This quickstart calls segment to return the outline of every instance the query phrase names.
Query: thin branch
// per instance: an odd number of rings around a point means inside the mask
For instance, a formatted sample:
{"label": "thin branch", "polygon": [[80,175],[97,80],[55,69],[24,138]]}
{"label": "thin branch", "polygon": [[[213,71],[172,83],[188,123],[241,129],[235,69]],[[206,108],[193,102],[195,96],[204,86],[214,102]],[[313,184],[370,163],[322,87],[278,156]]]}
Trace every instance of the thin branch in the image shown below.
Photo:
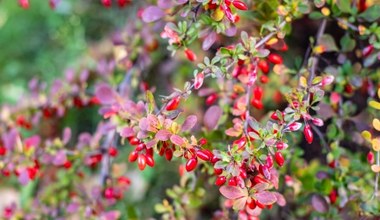
{"label": "thin branch", "polygon": [[[311,59],[312,59],[312,65],[310,69],[310,74],[308,80],[308,85],[310,86],[312,81],[316,74],[316,70],[319,60],[318,56],[314,55],[313,55]],[[327,20],[328,19],[323,19],[321,25],[320,25],[316,36],[316,40],[315,45],[318,45],[320,42],[320,40],[325,31]]]}
{"label": "thin branch", "polygon": [[322,133],[319,129],[320,128],[318,128],[312,124],[311,125],[312,128],[318,136],[321,142],[323,147],[324,147],[330,152],[331,152],[331,148],[330,147],[327,143],[325,139],[323,134]]}

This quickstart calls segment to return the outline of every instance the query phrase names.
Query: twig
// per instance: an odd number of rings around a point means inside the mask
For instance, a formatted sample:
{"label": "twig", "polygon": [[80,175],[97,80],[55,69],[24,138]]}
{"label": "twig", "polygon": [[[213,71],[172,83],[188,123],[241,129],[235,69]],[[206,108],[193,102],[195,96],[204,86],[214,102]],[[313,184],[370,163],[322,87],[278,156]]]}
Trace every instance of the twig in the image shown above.
{"label": "twig", "polygon": [[100,183],[104,186],[108,177],[109,177],[110,165],[110,157],[108,153],[108,151],[109,147],[113,144],[115,136],[115,130],[111,130],[107,135],[106,138],[103,143],[101,147],[102,159],[101,164],[100,179]]}
{"label": "twig", "polygon": [[[315,77],[316,70],[319,60],[319,58],[315,55],[314,55],[311,57],[312,61],[312,65],[310,69],[310,74],[308,80],[308,85],[310,86],[314,77]],[[323,19],[321,25],[320,25],[316,36],[316,40],[315,45],[318,45],[320,42],[320,40],[325,31],[327,20],[328,19]]]}
{"label": "twig", "polygon": [[324,138],[324,136],[320,130],[315,126],[312,123],[311,126],[312,128],[318,136],[321,142],[322,142],[322,146],[324,146],[328,151],[332,151],[331,150],[330,146],[329,146]]}

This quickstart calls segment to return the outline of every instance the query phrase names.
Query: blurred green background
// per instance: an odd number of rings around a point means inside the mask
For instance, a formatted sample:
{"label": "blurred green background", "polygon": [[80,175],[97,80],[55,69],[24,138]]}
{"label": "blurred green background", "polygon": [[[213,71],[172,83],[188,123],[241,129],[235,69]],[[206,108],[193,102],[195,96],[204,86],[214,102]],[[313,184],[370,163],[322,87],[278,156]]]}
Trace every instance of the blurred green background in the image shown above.
{"label": "blurred green background", "polygon": [[106,9],[101,5],[100,1],[88,1],[62,0],[54,11],[50,8],[47,0],[34,0],[30,1],[30,8],[26,10],[20,7],[16,0],[0,0],[0,103],[8,102],[15,103],[25,90],[28,81],[35,76],[43,79],[48,82],[63,75],[65,68],[76,68],[80,66],[81,62],[81,56],[85,54],[90,46],[104,40],[110,40],[106,38],[114,31],[122,27],[126,20],[129,11],[135,12],[137,6],[129,7],[121,9],[114,5],[111,9]]}

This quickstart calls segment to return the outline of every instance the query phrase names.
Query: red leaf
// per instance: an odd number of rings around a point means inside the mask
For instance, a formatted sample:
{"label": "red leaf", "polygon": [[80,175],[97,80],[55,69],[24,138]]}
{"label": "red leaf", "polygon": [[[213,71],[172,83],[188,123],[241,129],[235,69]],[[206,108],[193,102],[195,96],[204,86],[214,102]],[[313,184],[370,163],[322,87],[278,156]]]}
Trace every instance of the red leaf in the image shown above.
{"label": "red leaf", "polygon": [[162,141],[166,141],[170,138],[171,134],[169,131],[165,130],[160,130],[156,133],[155,138],[156,139]]}
{"label": "red leaf", "polygon": [[215,105],[213,106],[211,106],[206,112],[204,116],[204,123],[206,127],[210,130],[211,130],[215,129],[222,114],[222,110],[219,106]]}
{"label": "red leaf", "polygon": [[197,116],[193,115],[189,115],[191,116],[188,116],[182,125],[182,131],[187,131],[193,128],[195,125],[197,121]]}
{"label": "red leaf", "polygon": [[315,194],[316,195],[313,195],[311,199],[311,203],[314,209],[319,212],[322,213],[324,213],[328,211],[329,207],[327,202],[323,196]]}
{"label": "red leaf", "polygon": [[172,135],[170,138],[171,142],[176,145],[181,146],[183,146],[185,143],[182,137],[181,137],[177,135]]}
{"label": "red leaf", "polygon": [[277,199],[274,193],[272,192],[266,191],[262,191],[255,194],[256,199],[262,204],[265,205],[270,205],[276,202],[277,200]]}
{"label": "red leaf", "polygon": [[221,186],[219,190],[221,194],[225,197],[229,199],[236,199],[244,197],[248,197],[248,192],[246,188],[242,188],[235,186],[231,186],[225,185],[227,186]]}

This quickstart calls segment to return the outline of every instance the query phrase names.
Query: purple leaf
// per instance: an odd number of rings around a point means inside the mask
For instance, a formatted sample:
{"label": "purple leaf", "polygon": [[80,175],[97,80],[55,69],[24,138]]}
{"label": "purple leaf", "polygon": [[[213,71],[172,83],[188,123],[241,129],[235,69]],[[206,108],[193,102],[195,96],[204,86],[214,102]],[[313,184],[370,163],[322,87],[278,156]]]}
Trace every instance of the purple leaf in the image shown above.
{"label": "purple leaf", "polygon": [[204,40],[202,44],[202,48],[203,50],[207,50],[213,45],[216,40],[216,34],[213,30]]}
{"label": "purple leaf", "polygon": [[265,205],[270,205],[276,202],[277,200],[277,199],[274,193],[272,192],[266,191],[262,191],[255,194],[256,199],[262,204]]}
{"label": "purple leaf", "polygon": [[277,201],[277,204],[280,206],[284,206],[286,205],[286,201],[283,195],[277,192],[273,192],[273,193],[276,197]]}
{"label": "purple leaf", "polygon": [[248,192],[246,188],[242,188],[234,186],[223,185],[225,186],[220,187],[219,192],[225,197],[229,199],[236,199],[249,196],[248,195]]}
{"label": "purple leaf", "polygon": [[120,132],[120,136],[122,137],[126,137],[125,138],[131,137],[135,135],[133,128],[129,127],[127,127],[123,128]]}
{"label": "purple leaf", "polygon": [[145,9],[144,10],[142,14],[142,20],[147,23],[156,21],[162,18],[165,14],[159,7],[155,6],[150,6]]}
{"label": "purple leaf", "polygon": [[188,0],[176,0],[176,3],[179,4],[184,4],[188,2]]}
{"label": "purple leaf", "polygon": [[83,70],[80,75],[80,80],[82,83],[86,82],[89,76],[89,71],[87,70]]}
{"label": "purple leaf", "polygon": [[204,123],[207,128],[207,129],[211,130],[215,129],[222,114],[222,110],[219,106],[215,105],[213,106],[211,106],[206,112],[204,116]]}
{"label": "purple leaf", "polygon": [[66,127],[63,132],[63,138],[62,136],[63,141],[62,139],[64,145],[66,145],[69,141],[71,137],[71,129],[68,127]]}
{"label": "purple leaf", "polygon": [[171,142],[176,145],[179,146],[183,146],[185,143],[182,137],[181,137],[177,135],[172,135],[170,138]]}
{"label": "purple leaf", "polygon": [[139,128],[144,131],[147,131],[149,127],[149,123],[147,118],[142,118],[139,122]]}
{"label": "purple leaf", "polygon": [[157,144],[157,140],[154,139],[146,143],[146,148],[149,149],[153,147],[153,146]]}
{"label": "purple leaf", "polygon": [[64,150],[61,150],[57,152],[53,161],[53,164],[56,166],[62,166],[67,160],[66,154]]}
{"label": "purple leaf", "polygon": [[156,133],[155,138],[156,139],[162,141],[167,141],[170,137],[172,135],[169,131],[165,130],[160,130]]}
{"label": "purple leaf", "polygon": [[24,185],[28,184],[28,183],[30,180],[28,172],[26,169],[23,169],[20,173],[18,177],[18,182],[19,180],[20,184]]}
{"label": "purple leaf", "polygon": [[159,7],[163,9],[167,9],[172,7],[173,5],[173,1],[171,0],[158,0],[157,3],[158,7]]}
{"label": "purple leaf", "polygon": [[14,148],[16,141],[16,139],[18,136],[19,135],[17,129],[14,128],[8,132],[3,134],[2,137],[3,143],[5,148],[9,150],[12,150]]}
{"label": "purple leaf", "polygon": [[237,30],[236,26],[232,26],[228,28],[225,30],[225,35],[229,37],[232,37],[236,35],[237,31]]}
{"label": "purple leaf", "polygon": [[120,215],[120,212],[118,211],[113,210],[111,211],[103,212],[101,215],[101,220],[115,220],[119,219]]}
{"label": "purple leaf", "polygon": [[187,131],[192,129],[195,125],[197,121],[197,116],[193,115],[191,115],[187,117],[182,126],[182,131]]}
{"label": "purple leaf", "polygon": [[70,214],[77,212],[80,206],[77,202],[73,202],[69,204],[66,209],[68,213],[72,213]]}
{"label": "purple leaf", "polygon": [[32,136],[24,140],[24,143],[26,147],[38,147],[38,144],[39,146],[41,140],[39,136],[35,135],[33,136]]}
{"label": "purple leaf", "polygon": [[111,87],[109,85],[105,84],[101,84],[96,87],[95,94],[96,96],[102,104],[110,104],[114,103],[115,99],[115,93]]}
{"label": "purple leaf", "polygon": [[311,199],[311,203],[314,209],[319,212],[322,213],[324,213],[328,211],[329,207],[327,202],[323,196],[316,194],[314,194]]}

